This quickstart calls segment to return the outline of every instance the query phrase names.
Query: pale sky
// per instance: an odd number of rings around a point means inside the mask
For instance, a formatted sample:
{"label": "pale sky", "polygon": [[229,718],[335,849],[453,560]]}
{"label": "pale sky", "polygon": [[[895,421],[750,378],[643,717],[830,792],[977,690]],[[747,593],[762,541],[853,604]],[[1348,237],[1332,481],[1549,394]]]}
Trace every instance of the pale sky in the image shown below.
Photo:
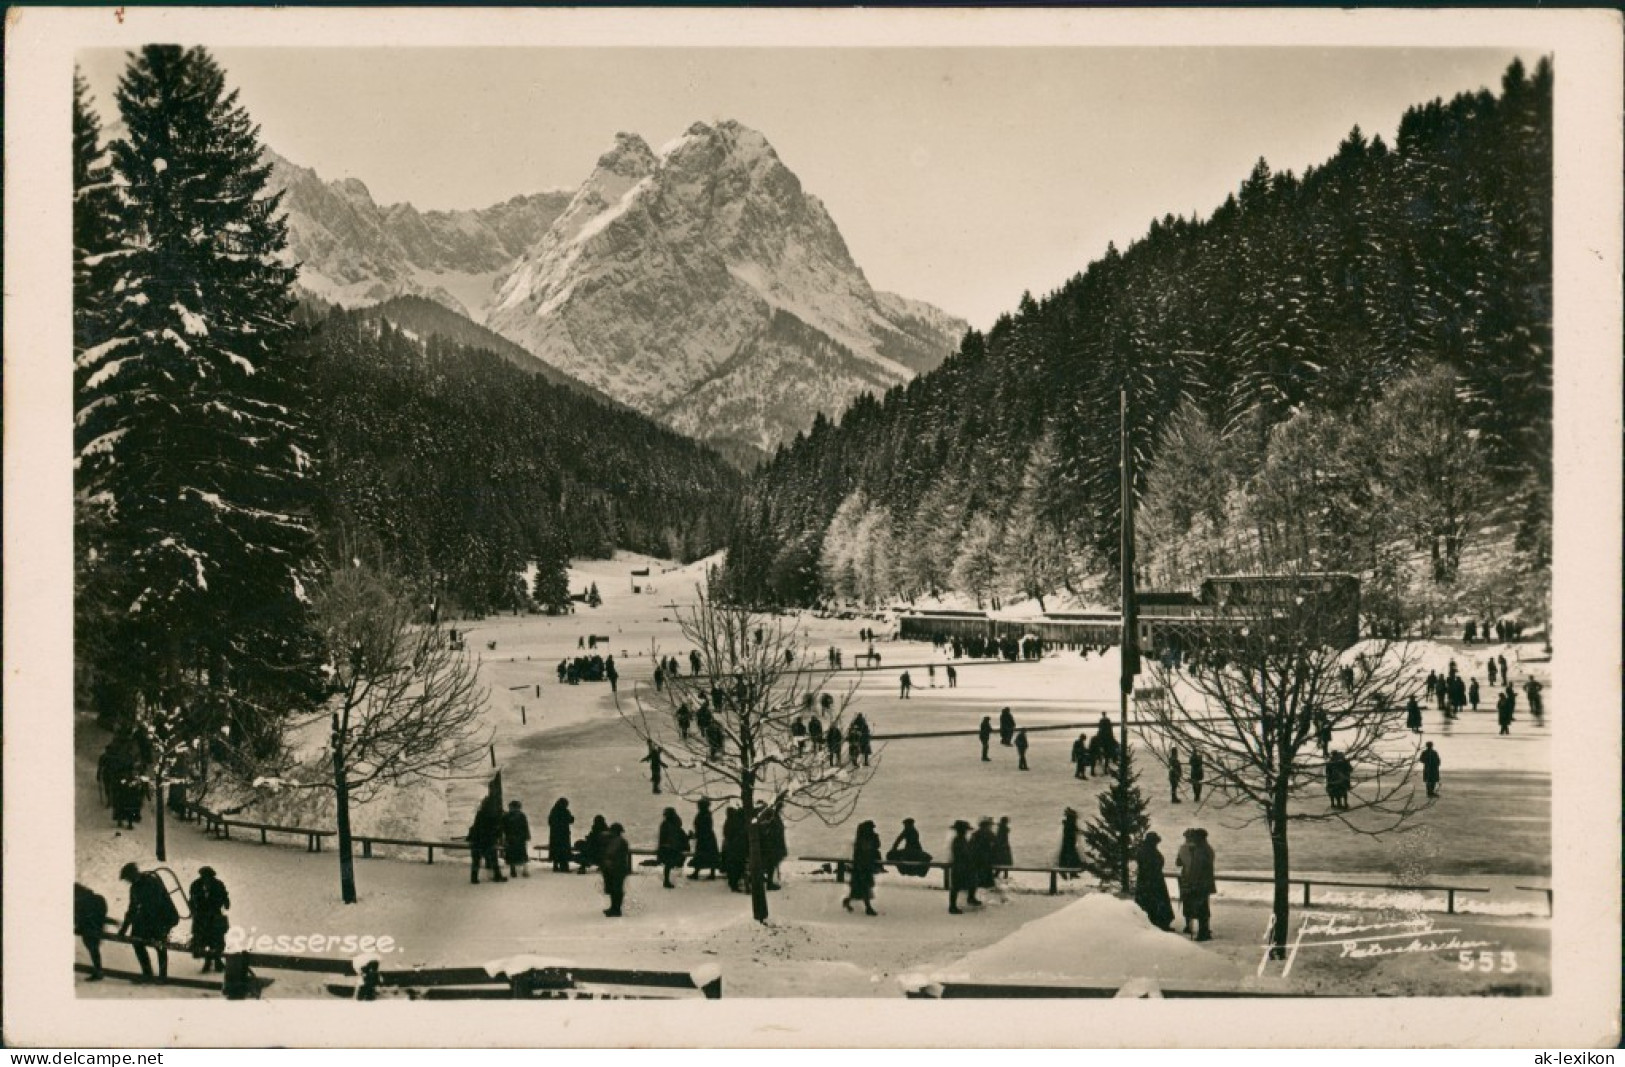
{"label": "pale sky", "polygon": [[[381,204],[409,201],[421,209],[482,207],[517,194],[580,185],[619,130],[638,133],[656,150],[697,120],[735,119],[762,132],[808,191],[822,199],[873,286],[931,302],[983,329],[1027,291],[1048,293],[1101,254],[1110,240],[1124,247],[1164,213],[1208,215],[1263,156],[1279,171],[1323,161],[1354,125],[1391,141],[1406,106],[1484,86],[1498,91],[1500,76],[1516,52],[1490,49],[1325,48],[512,48],[218,48],[214,52],[271,148],[328,179],[359,177]],[[123,52],[96,49],[79,56],[105,120],[111,121]]]}

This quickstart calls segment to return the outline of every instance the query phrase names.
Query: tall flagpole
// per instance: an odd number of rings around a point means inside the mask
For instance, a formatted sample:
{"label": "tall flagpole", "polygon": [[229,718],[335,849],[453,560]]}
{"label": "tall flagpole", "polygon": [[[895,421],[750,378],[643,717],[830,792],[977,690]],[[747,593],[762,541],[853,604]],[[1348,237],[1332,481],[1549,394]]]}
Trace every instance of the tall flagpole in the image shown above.
{"label": "tall flagpole", "polygon": [[[1128,418],[1128,389],[1120,389],[1120,449],[1121,453],[1120,550],[1122,637],[1120,645],[1121,666],[1120,685],[1119,732],[1121,751],[1118,762],[1119,792],[1126,801],[1129,786],[1126,755],[1129,739],[1127,714],[1134,678],[1139,672],[1138,621],[1134,576],[1135,556],[1133,525],[1133,467]],[[1130,889],[1128,856],[1133,845],[1130,828],[1125,818],[1119,825],[1120,877],[1122,891],[1126,894]]]}

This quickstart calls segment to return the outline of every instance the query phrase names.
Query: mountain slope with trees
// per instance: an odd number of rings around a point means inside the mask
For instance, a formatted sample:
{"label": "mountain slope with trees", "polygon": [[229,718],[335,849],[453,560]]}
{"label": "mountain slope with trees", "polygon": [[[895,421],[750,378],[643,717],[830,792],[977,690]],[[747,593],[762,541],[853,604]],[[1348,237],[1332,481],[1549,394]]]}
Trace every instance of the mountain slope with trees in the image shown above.
{"label": "mountain slope with trees", "polygon": [[422,576],[462,610],[482,612],[526,603],[519,575],[531,563],[561,571],[569,556],[605,556],[619,547],[688,561],[721,545],[741,476],[717,454],[635,413],[587,399],[576,391],[515,367],[499,354],[429,334],[418,338],[370,310],[331,313],[306,340],[315,404],[322,488],[319,524],[330,541],[380,549],[394,571]]}
{"label": "mountain slope with trees", "polygon": [[[1204,220],[1165,216],[1124,252],[1115,248],[1042,300],[1026,296],[985,335],[973,332],[939,369],[877,397],[861,396],[835,424],[822,418],[774,457],[750,486],[729,551],[733,594],[754,602],[805,603],[867,589],[860,599],[910,598],[955,587],[980,599],[1064,588],[1116,567],[1119,502],[1119,389],[1129,390],[1140,509],[1157,510],[1165,558],[1196,532],[1227,540],[1241,557],[1376,572],[1373,546],[1403,537],[1429,558],[1427,582],[1451,587],[1466,538],[1491,518],[1536,588],[1549,572],[1551,465],[1551,65],[1543,59],[1532,73],[1517,61],[1505,73],[1499,95],[1485,90],[1409,109],[1393,146],[1353,130],[1330,159],[1302,174],[1274,173],[1262,159],[1233,196]],[[1378,507],[1392,526],[1354,538],[1328,510],[1339,459],[1361,477],[1343,480],[1345,515]],[[1461,442],[1442,446],[1469,468],[1460,483],[1428,466],[1441,441],[1418,427],[1439,422]],[[1327,435],[1303,432],[1314,418],[1347,430],[1346,446],[1379,449],[1369,458],[1326,448]],[[1266,521],[1271,505],[1299,516],[1296,537],[1277,536]],[[1179,483],[1211,490],[1206,512],[1168,497]],[[831,560],[870,559],[873,573],[832,580]],[[1470,500],[1441,499],[1445,485],[1477,492]],[[1473,515],[1428,519],[1419,512],[1466,509]],[[1384,424],[1387,434],[1351,432]]]}

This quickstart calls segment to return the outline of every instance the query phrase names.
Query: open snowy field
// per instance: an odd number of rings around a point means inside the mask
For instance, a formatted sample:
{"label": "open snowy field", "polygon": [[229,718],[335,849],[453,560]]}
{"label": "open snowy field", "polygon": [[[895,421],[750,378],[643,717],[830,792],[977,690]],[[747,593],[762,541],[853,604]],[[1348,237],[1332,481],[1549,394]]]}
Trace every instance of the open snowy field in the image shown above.
{"label": "open snowy field", "polygon": [[[948,916],[937,872],[925,880],[881,876],[874,919],[841,911],[842,889],[815,864],[789,863],[766,930],[749,921],[748,902],[721,883],[684,881],[668,892],[648,867],[630,881],[626,920],[606,921],[598,879],[537,869],[529,880],[471,887],[462,857],[360,860],[360,904],[342,907],[333,853],[206,838],[192,826],[171,826],[171,866],[186,879],[208,862],[232,888],[234,923],[260,933],[388,934],[400,947],[385,965],[469,965],[522,952],[610,966],[723,967],[726,995],[902,995],[904,977],[1116,982],[1145,977],[1232,988],[1252,984],[1268,920],[1267,885],[1222,884],[1214,908],[1219,941],[1201,946],[1152,930],[1133,907],[1073,882],[1052,898],[1043,875],[1020,876],[986,908],[962,917]],[[1116,709],[1116,658],[1055,653],[1034,664],[958,660],[959,685],[947,690],[944,658],[922,643],[879,640],[882,668],[835,674],[834,686],[856,685],[856,702],[878,737],[879,767],[852,821],[834,828],[806,819],[787,828],[791,857],[845,855],[856,820],[873,818],[887,846],[905,816],[917,819],[927,849],[944,856],[954,819],[1010,816],[1016,864],[1054,863],[1064,807],[1092,816],[1103,779],[1075,780],[1067,756],[1077,729],[1033,732],[1028,773],[995,741],[985,764],[974,736],[885,739],[890,735],[975,728],[981,717],[1011,706],[1019,725],[1090,724]],[[1550,732],[1563,716],[1545,663],[1526,666],[1548,683],[1547,726],[1538,729],[1521,713],[1510,738],[1496,737],[1493,711],[1468,712],[1446,733],[1439,712],[1426,714],[1426,734],[1445,755],[1441,799],[1406,835],[1372,838],[1330,822],[1294,826],[1294,872],[1362,881],[1442,881],[1494,890],[1462,899],[1460,916],[1435,915],[1439,929],[1477,929],[1482,940],[1519,946],[1521,971],[1510,987],[1460,972],[1448,951],[1394,960],[1349,960],[1330,948],[1301,954],[1293,988],[1339,983],[1363,991],[1466,992],[1541,988],[1546,935],[1545,901],[1518,885],[1543,884],[1550,870]],[[605,604],[562,618],[499,616],[459,623],[480,658],[506,796],[523,800],[539,832],[554,798],[568,796],[581,828],[597,812],[626,825],[633,845],[650,846],[661,809],[674,804],[688,820],[693,808],[671,794],[651,795],[641,744],[621,718],[607,684],[560,685],[554,667],[589,633],[606,638],[620,670],[619,698],[626,709],[651,690],[651,650],[686,657],[672,604],[692,603],[704,565],[680,568],[624,554],[615,560],[580,563],[572,575],[573,590],[596,581]],[[79,877],[122,908],[117,868],[126,859],[152,864],[151,815],[135,833],[118,833],[97,800],[91,773],[102,739],[89,727],[79,739]],[[1168,852],[1186,825],[1208,827],[1224,874],[1266,873],[1270,844],[1262,826],[1210,806],[1170,805],[1161,767],[1146,759],[1141,782]],[[422,812],[415,833],[428,838],[461,837],[488,775],[483,767]],[[819,663],[832,643],[854,663],[861,626],[891,632],[882,621],[795,617]],[[1406,894],[1363,895],[1316,887],[1316,910],[1380,909],[1397,914],[1420,903]],[[1482,678],[1482,663],[1446,643],[1425,648],[1425,667],[1443,668],[1448,657]],[[278,978],[277,994],[318,995],[320,982],[291,975]],[[90,996],[134,995],[119,982],[80,988]],[[917,685],[910,701],[898,699],[897,677],[906,668]],[[1026,942],[1064,945],[1059,955],[1028,952]],[[110,945],[109,964],[120,966],[127,949]],[[635,595],[632,568],[651,568]],[[998,960],[1028,960],[1019,976]]]}

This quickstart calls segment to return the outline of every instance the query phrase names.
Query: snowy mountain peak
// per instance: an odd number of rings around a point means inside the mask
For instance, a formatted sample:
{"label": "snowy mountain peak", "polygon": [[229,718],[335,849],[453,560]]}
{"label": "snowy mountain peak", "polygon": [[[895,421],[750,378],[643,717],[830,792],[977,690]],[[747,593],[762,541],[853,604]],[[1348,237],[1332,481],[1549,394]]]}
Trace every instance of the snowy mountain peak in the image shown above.
{"label": "snowy mountain peak", "polygon": [[935,365],[952,350],[965,324],[936,310],[873,291],[820,200],[808,194],[761,133],[732,120],[695,123],[655,155],[636,135],[622,134],[547,233],[499,280],[486,325],[570,374],[692,435],[769,449],[807,428],[819,410],[835,415],[862,391],[881,391]]}

